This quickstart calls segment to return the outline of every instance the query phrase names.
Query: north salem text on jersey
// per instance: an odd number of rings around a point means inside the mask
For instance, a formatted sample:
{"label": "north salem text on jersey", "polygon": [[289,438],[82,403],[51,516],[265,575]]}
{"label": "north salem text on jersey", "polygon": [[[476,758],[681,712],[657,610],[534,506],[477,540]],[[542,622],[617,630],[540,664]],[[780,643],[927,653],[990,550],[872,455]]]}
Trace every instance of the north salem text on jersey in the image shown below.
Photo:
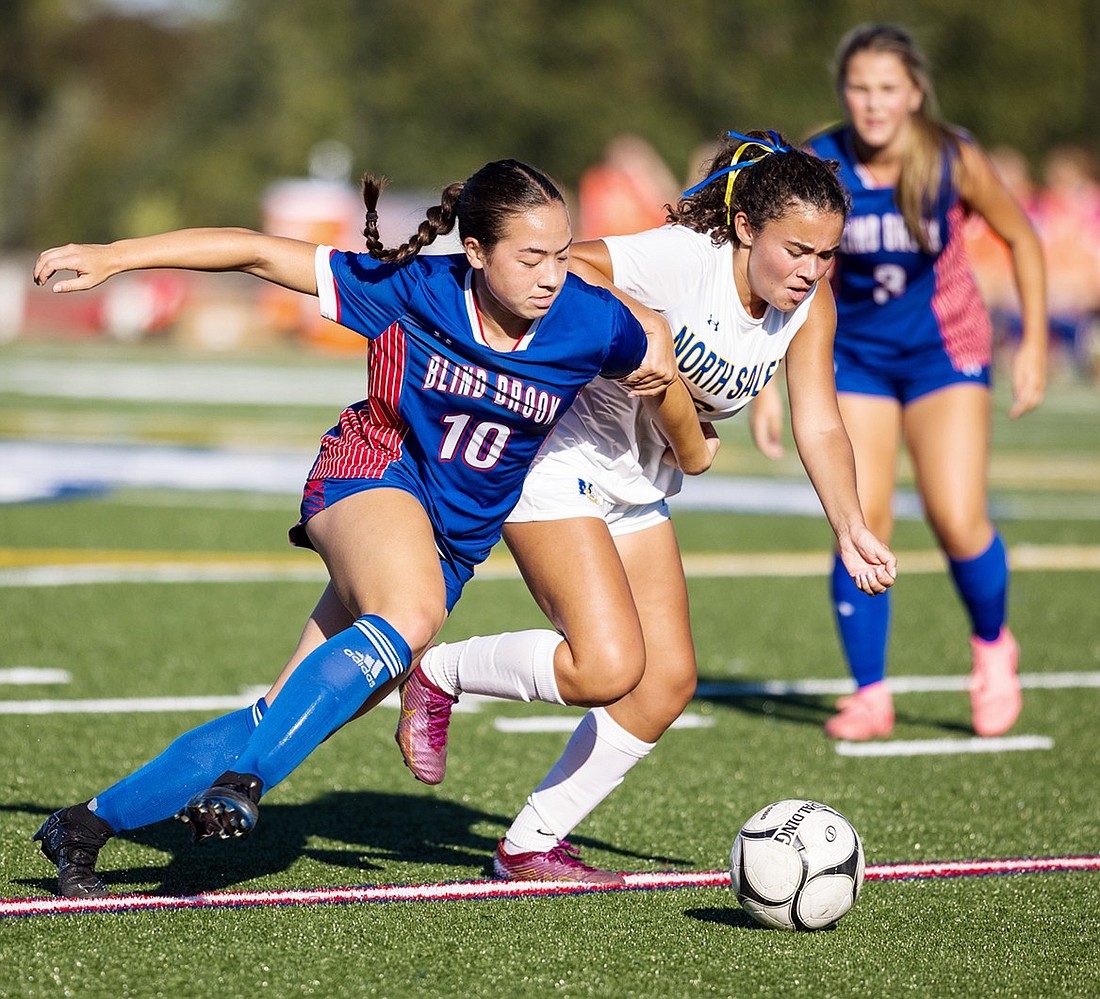
{"label": "north salem text on jersey", "polygon": [[[757,395],[772,377],[779,365],[779,359],[768,359],[755,364],[738,366],[707,347],[707,344],[684,326],[674,339],[678,368],[689,383],[701,391],[717,395],[725,391],[725,398],[730,400]],[[704,406],[709,410],[715,407]]]}

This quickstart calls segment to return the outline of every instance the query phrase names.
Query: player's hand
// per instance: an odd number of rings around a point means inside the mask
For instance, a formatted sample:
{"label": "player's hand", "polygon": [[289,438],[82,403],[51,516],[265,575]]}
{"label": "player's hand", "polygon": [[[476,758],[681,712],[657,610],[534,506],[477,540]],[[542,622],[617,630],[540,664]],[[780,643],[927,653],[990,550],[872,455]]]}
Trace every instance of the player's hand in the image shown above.
{"label": "player's hand", "polygon": [[706,446],[712,463],[721,447],[721,441],[717,431],[712,422],[708,421],[701,421],[701,426]]}
{"label": "player's hand", "polygon": [[773,380],[754,398],[750,406],[749,418],[752,437],[760,452],[773,461],[783,457],[785,453],[781,440],[784,422],[783,403],[780,392]]}
{"label": "player's hand", "polygon": [[1045,397],[1047,353],[1045,342],[1023,339],[1013,358],[1012,371],[1013,402],[1009,412],[1010,418],[1017,419],[1039,406]]}
{"label": "player's hand", "polygon": [[839,553],[846,570],[861,591],[869,595],[884,593],[894,582],[897,574],[897,560],[890,548],[878,539],[864,524],[851,531],[848,536],[839,540]]}
{"label": "player's hand", "polygon": [[95,287],[117,272],[112,262],[113,255],[109,244],[69,244],[64,246],[47,249],[40,254],[35,264],[33,276],[36,285],[43,286],[55,275],[63,271],[75,272],[75,277],[54,282],[52,292],[62,293],[89,289]]}
{"label": "player's hand", "polygon": [[[710,421],[700,421],[700,425],[705,447],[708,455],[707,466],[709,468],[720,449],[721,441],[716,429]],[[681,470],[674,449],[667,446],[662,454],[662,463]],[[687,474],[701,474],[701,472],[692,472]]]}
{"label": "player's hand", "polygon": [[647,337],[647,349],[639,368],[621,380],[631,389],[630,396],[657,396],[678,377],[671,328],[665,318],[657,312],[649,310],[643,326]]}

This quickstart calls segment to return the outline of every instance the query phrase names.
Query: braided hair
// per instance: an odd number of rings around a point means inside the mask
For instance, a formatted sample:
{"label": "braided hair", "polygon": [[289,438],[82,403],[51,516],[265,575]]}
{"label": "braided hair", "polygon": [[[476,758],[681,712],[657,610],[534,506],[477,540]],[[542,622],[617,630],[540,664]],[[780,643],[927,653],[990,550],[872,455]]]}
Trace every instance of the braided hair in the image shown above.
{"label": "braided hair", "polygon": [[398,248],[386,248],[379,237],[377,203],[387,181],[383,176],[367,175],[363,178],[363,196],[366,212],[364,234],[368,255],[385,262],[401,264],[410,259],[440,236],[451,233],[457,221],[460,239],[475,238],[487,253],[504,237],[509,219],[530,210],[555,203],[565,204],[564,197],[555,183],[539,170],[514,159],[489,162],[464,182],[454,183],[443,189],[439,205],[429,208],[414,234]]}

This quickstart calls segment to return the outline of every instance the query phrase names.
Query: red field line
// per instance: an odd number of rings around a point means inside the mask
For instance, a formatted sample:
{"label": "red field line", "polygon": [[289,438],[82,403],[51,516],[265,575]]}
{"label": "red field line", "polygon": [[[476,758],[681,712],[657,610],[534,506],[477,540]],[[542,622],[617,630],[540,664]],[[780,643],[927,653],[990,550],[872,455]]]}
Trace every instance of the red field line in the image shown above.
{"label": "red field line", "polygon": [[[191,896],[167,896],[132,894],[93,899],[64,899],[55,897],[0,900],[0,918],[97,912],[175,911],[191,909],[425,901],[449,901],[556,896],[606,891],[667,889],[697,887],[729,887],[729,872],[728,871],[626,873],[624,886],[582,884],[571,882],[521,882],[497,880],[446,882],[430,884],[210,893]],[[1072,856],[1068,857],[998,859],[868,865],[866,880],[904,880],[1073,871],[1100,871],[1100,856]]]}

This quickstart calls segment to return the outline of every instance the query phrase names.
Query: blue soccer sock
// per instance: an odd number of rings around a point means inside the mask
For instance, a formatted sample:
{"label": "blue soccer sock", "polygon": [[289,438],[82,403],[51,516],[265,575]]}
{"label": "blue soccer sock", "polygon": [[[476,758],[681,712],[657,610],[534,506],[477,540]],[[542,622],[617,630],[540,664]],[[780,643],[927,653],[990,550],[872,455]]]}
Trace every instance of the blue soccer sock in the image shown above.
{"label": "blue soccer sock", "polygon": [[851,674],[860,688],[882,680],[886,674],[886,655],[890,624],[890,592],[872,596],[862,593],[849,575],[839,555],[835,555],[831,581],[831,593],[838,634]]}
{"label": "blue soccer sock", "polygon": [[969,615],[974,635],[986,641],[993,641],[997,639],[1006,620],[1009,571],[1006,548],[999,533],[995,532],[991,544],[983,553],[972,559],[960,561],[949,559],[949,566],[960,596]]}
{"label": "blue soccer sock", "polygon": [[275,786],[297,767],[321,742],[353,716],[374,690],[403,673],[411,664],[411,650],[400,634],[385,620],[375,615],[367,615],[358,619],[352,627],[335,635],[306,657],[289,678],[231,769],[237,773],[254,775],[262,780],[264,792]]}
{"label": "blue soccer sock", "polygon": [[192,795],[206,788],[222,773],[233,765],[266,710],[266,704],[262,698],[254,704],[217,718],[181,735],[154,759],[96,796],[89,804],[89,809],[110,825],[115,832],[143,827],[172,816],[183,807]]}

